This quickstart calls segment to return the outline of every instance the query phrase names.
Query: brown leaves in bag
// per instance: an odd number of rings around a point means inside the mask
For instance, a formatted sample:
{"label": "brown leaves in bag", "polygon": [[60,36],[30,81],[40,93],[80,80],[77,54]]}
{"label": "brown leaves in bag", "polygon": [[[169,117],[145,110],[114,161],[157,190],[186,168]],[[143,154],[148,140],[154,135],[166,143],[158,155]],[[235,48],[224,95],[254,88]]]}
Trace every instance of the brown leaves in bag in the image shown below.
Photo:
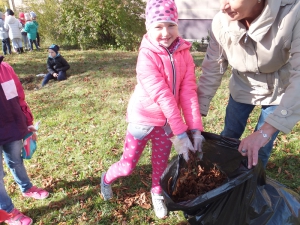
{"label": "brown leaves in bag", "polygon": [[172,192],[171,190],[172,176],[168,183],[168,191],[174,202],[179,202],[184,201],[191,200],[222,185],[227,178],[227,176],[214,166],[214,167],[208,170],[205,170],[204,167],[201,167],[200,162],[201,162],[197,154],[190,151],[189,154],[189,160],[186,167],[180,169],[180,173],[174,190]]}

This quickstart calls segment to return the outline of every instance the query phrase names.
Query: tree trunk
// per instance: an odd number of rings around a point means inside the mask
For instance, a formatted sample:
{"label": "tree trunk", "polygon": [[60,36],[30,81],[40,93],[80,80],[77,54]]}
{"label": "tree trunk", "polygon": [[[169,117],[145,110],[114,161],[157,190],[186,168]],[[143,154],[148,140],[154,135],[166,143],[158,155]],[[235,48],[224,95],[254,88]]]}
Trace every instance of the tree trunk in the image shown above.
{"label": "tree trunk", "polygon": [[15,5],[14,0],[8,0],[11,11],[12,9],[15,13]]}

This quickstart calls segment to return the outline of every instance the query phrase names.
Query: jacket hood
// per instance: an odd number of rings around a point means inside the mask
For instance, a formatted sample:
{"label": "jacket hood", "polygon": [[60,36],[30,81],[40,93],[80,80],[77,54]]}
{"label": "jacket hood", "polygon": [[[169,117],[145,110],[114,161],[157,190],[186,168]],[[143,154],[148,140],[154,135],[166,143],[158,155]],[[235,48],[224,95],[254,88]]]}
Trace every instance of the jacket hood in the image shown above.
{"label": "jacket hood", "polygon": [[226,26],[229,28],[232,41],[237,44],[246,32],[251,39],[257,42],[260,42],[273,24],[274,23],[281,6],[290,5],[288,4],[293,4],[298,0],[266,0],[265,6],[262,12],[251,24],[248,31],[246,30],[242,24],[238,21],[228,21],[225,14],[221,13],[223,15],[220,15],[221,19],[221,21],[225,24],[222,24]]}
{"label": "jacket hood", "polygon": [[[158,44],[151,41],[147,33],[143,36],[143,40],[142,41],[139,49],[146,48],[156,53],[165,53],[165,50],[166,48]],[[180,44],[177,50],[176,51],[191,47],[191,43],[188,42],[181,38],[179,38]]]}
{"label": "jacket hood", "polygon": [[53,59],[59,58],[61,56],[60,53],[57,53],[55,57],[50,57],[52,56],[48,55],[48,58]]}
{"label": "jacket hood", "polygon": [[10,15],[6,17],[5,20],[6,23],[11,24],[16,23],[14,22],[18,21],[14,16],[10,16]]}

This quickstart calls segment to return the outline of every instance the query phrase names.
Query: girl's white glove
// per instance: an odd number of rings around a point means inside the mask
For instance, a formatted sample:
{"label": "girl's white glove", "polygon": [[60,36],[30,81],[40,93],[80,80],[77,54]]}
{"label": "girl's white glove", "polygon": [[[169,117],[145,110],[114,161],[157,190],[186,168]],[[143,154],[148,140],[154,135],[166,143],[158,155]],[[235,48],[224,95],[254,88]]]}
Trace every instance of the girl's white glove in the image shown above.
{"label": "girl's white glove", "polygon": [[175,136],[171,138],[170,139],[174,145],[174,147],[178,154],[182,154],[186,162],[190,159],[189,158],[188,154],[189,150],[193,150],[191,151],[195,152],[195,150],[188,136],[186,135],[183,136],[185,137],[180,138],[177,136]]}
{"label": "girl's white glove", "polygon": [[202,152],[202,144],[205,139],[204,138],[201,134],[201,131],[197,130],[196,131],[192,131],[193,142],[194,144],[193,146],[196,151]]}
{"label": "girl's white glove", "polygon": [[201,160],[203,156],[202,148],[202,144],[205,139],[204,138],[201,134],[201,131],[197,130],[193,131],[192,130],[192,135],[194,146],[193,144],[194,149],[200,153],[199,156]]}

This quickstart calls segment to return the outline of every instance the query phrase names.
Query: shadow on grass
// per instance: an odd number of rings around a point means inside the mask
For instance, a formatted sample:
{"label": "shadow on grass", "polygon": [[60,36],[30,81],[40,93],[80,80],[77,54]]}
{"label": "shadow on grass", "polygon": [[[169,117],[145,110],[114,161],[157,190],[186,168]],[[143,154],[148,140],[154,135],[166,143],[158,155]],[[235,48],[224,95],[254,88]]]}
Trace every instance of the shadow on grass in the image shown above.
{"label": "shadow on grass", "polygon": [[[146,193],[148,200],[151,204],[150,196],[151,180],[151,174],[152,168],[150,164],[146,165],[138,165],[130,176],[120,178],[113,184],[114,198],[110,201],[105,202],[100,195],[100,178],[102,171],[99,171],[98,176],[88,177],[79,181],[75,179],[70,181],[62,180],[53,185],[54,193],[62,190],[68,193],[67,196],[57,201],[51,201],[51,195],[49,199],[49,205],[30,209],[25,213],[29,216],[43,215],[43,218],[52,217],[54,221],[53,224],[58,224],[59,222],[68,221],[68,218],[77,220],[85,212],[90,223],[84,223],[87,224],[120,224],[120,217],[122,221],[131,221],[134,213],[146,210],[150,212],[142,215],[147,215],[147,218],[142,218],[150,223],[156,219],[152,216],[151,218],[150,211],[153,209],[145,209],[135,204],[129,207],[124,210],[126,197],[135,195],[143,189]],[[288,164],[299,165],[299,155],[294,157],[287,156],[282,159]],[[58,210],[60,215],[66,215],[62,220],[56,219]],[[73,211],[78,205],[82,206],[77,210]],[[168,220],[165,220],[163,224],[168,224]],[[106,211],[107,212],[102,215],[102,211]],[[180,223],[171,223],[175,225]],[[118,216],[115,215],[119,212]]]}
{"label": "shadow on grass", "polygon": [[[43,218],[53,218],[57,218],[57,213],[65,215],[64,221],[68,218],[77,220],[85,211],[90,224],[119,224],[121,218],[122,221],[130,221],[134,213],[143,210],[153,210],[151,209],[144,209],[136,204],[126,205],[125,201],[130,198],[141,193],[141,189],[145,192],[147,197],[146,201],[151,205],[150,195],[151,183],[151,173],[152,169],[151,165],[142,165],[136,167],[134,171],[130,176],[121,178],[115,181],[112,187],[114,193],[114,197],[112,200],[105,202],[101,196],[100,198],[100,177],[101,173],[99,171],[99,176],[91,177],[81,180],[77,180],[67,181],[61,180],[57,183],[53,185],[53,188],[58,191],[62,189],[68,193],[67,196],[57,201],[51,201],[51,196],[47,199],[50,201],[49,205],[30,209],[25,212],[28,216],[36,217],[36,215],[43,215]],[[148,213],[146,218],[142,218],[145,220],[151,222],[155,220]],[[53,221],[53,225],[63,221],[56,219],[58,221]],[[73,211],[78,205],[82,206],[78,210]],[[115,215],[121,211],[122,216],[117,216]],[[106,211],[105,216],[102,214],[102,210]],[[46,188],[52,194],[56,194],[50,190]],[[107,214],[108,209],[111,213]]]}

